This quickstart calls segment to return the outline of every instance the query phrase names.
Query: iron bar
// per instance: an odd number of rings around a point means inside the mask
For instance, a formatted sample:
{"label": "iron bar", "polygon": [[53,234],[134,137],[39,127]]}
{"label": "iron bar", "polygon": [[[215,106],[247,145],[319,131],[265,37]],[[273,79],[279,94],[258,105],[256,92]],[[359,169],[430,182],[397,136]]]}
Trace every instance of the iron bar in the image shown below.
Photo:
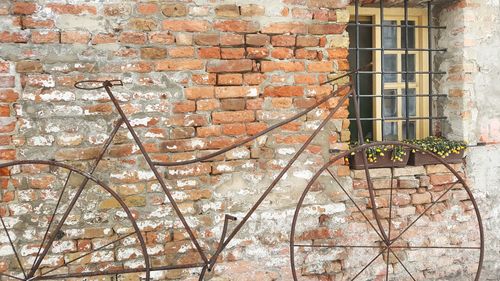
{"label": "iron bar", "polygon": [[[428,51],[428,68],[429,72],[428,81],[428,89],[429,95],[428,106],[429,104],[428,111],[429,117],[431,117],[432,119],[433,113],[433,85],[432,81],[433,77],[433,71],[432,73],[433,67],[432,68],[433,62],[433,57],[432,59],[433,53],[430,51]],[[428,1],[430,2],[427,2],[428,26],[431,26],[432,20],[432,1]],[[432,47],[432,29],[428,27],[427,33],[428,31],[428,48],[431,49]],[[433,134],[433,123],[431,118],[428,122],[429,122],[429,135],[432,136]]]}
{"label": "iron bar", "polygon": [[[445,48],[437,48],[439,49],[433,48],[434,49],[426,48],[410,48],[407,50],[414,52],[429,52],[427,51],[436,52],[445,52],[448,50]],[[383,48],[371,47],[362,47],[364,48],[359,48],[360,51],[381,51],[382,49]],[[385,51],[405,51],[405,48],[384,48]],[[356,48],[354,48],[350,47],[349,50],[356,50]]]}
{"label": "iron bar", "polygon": [[[404,10],[405,32],[405,67],[404,71],[407,72],[409,68],[409,40],[408,15],[409,11],[408,10],[408,0],[404,0]],[[408,93],[409,85],[409,79],[408,73],[404,73],[406,74],[403,74],[405,78],[405,90],[404,88],[405,96],[405,108],[406,106],[405,113],[406,120],[405,133],[405,139],[409,139],[410,129],[410,121],[409,117],[410,113],[409,112],[410,106]]]}
{"label": "iron bar", "polygon": [[[442,119],[447,119],[447,117],[441,117],[435,116],[431,118],[427,117],[409,117],[409,120],[420,120],[437,119],[441,120]],[[396,121],[401,120],[405,120],[408,118],[402,117],[388,117],[383,120],[391,120]],[[367,117],[365,118],[360,118],[361,121],[371,121],[382,120],[382,118],[371,118]],[[356,118],[347,118],[350,120],[356,120]]]}
{"label": "iron bar", "polygon": [[[363,23],[359,23],[358,25],[361,27],[394,27],[398,28],[405,27],[405,25],[403,24],[390,25],[386,24],[381,24]],[[446,26],[441,26],[421,25],[409,25],[412,27],[424,29],[429,29],[427,28],[436,29],[446,29]],[[354,26],[357,24],[353,23],[348,23],[348,26]]]}
{"label": "iron bar", "polygon": [[445,72],[438,72],[420,71],[359,71],[360,74],[411,74],[426,75],[430,73],[435,74],[437,74],[442,75],[447,73]]}
{"label": "iron bar", "polygon": [[365,270],[381,255],[383,254],[383,252],[388,248],[386,247],[381,251],[380,251],[378,255],[373,258],[362,270],[355,275],[351,281],[353,281]]}
{"label": "iron bar", "polygon": [[385,117],[384,111],[385,95],[385,84],[384,77],[386,73],[384,69],[385,65],[385,60],[384,55],[385,57],[384,35],[384,24],[383,26],[384,20],[384,1],[380,1],[380,21],[381,25],[380,29],[381,55],[381,65],[380,70],[381,78],[380,76],[381,82],[381,108],[380,107],[382,121],[381,122],[381,140],[385,139],[384,117]]}
{"label": "iron bar", "polygon": [[[365,97],[377,98],[381,98],[384,96],[378,95],[371,95],[368,94],[364,95],[359,95],[357,96],[362,98]],[[418,94],[414,95],[411,95],[411,97],[424,97],[428,98],[429,96],[430,95],[422,94]],[[445,97],[448,95],[442,94],[437,94],[432,96],[437,96],[441,97]],[[391,95],[391,97],[404,97],[404,95],[399,95],[400,94],[396,95]]]}

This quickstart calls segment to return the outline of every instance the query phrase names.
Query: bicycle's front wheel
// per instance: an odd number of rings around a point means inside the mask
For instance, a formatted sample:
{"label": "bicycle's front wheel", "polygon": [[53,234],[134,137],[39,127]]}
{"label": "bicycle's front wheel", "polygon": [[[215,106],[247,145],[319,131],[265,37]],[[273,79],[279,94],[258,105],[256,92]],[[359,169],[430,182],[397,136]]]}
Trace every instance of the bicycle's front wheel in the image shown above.
{"label": "bicycle's front wheel", "polygon": [[121,273],[135,273],[149,280],[149,259],[144,239],[130,210],[118,194],[102,182],[85,173],[65,164],[49,161],[26,160],[0,164],[0,180],[2,192],[2,201],[0,205],[0,280],[101,280],[103,275],[115,275]]}
{"label": "bicycle's front wheel", "polygon": [[367,169],[351,171],[350,175],[338,175],[335,163],[351,154],[364,153],[365,149],[377,146],[394,145],[418,151],[416,146],[395,142],[371,143],[341,154],[321,168],[312,179],[301,196],[294,215],[290,240],[291,264],[295,281],[316,280],[450,280],[479,281],[484,248],[483,229],[479,212],[471,191],[462,176],[459,165],[452,166],[447,164],[439,157],[432,155],[440,164],[426,166],[397,168],[395,161],[387,168]]}

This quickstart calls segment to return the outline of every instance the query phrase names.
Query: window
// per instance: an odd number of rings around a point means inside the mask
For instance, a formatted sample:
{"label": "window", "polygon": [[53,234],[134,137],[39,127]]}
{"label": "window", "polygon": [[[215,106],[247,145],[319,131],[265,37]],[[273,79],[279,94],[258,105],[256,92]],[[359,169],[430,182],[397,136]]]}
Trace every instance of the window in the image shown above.
{"label": "window", "polygon": [[[429,43],[431,26],[429,26],[428,13],[431,9],[430,5],[426,8],[408,8],[407,4],[402,8],[385,8],[382,3],[377,7],[361,7],[356,1],[355,6],[350,7],[351,19],[348,29],[350,40],[349,60],[352,70],[372,63],[372,70],[359,72],[355,78],[362,122],[363,135],[367,138],[375,140],[395,140],[423,138],[429,135],[432,130],[432,120],[440,118],[432,116],[432,90],[429,82],[432,78],[431,64],[432,50]],[[358,134],[355,122],[351,122],[351,134],[355,140]],[[351,102],[350,119],[354,117],[353,110]]]}

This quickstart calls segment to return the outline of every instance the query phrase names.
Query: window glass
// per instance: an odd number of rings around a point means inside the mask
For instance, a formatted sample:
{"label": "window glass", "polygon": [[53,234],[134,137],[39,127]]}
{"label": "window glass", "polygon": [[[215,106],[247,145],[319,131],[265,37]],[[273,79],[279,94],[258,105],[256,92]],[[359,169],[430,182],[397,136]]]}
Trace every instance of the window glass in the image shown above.
{"label": "window glass", "polygon": [[[383,31],[383,47],[386,48],[397,48],[397,28],[394,26],[397,25],[397,21],[383,21],[383,26],[384,24]],[[392,25],[395,27],[389,26],[385,26],[388,25]]]}
{"label": "window glass", "polygon": [[[408,54],[408,72],[415,72],[416,67],[415,66],[415,54]],[[403,55],[401,57],[401,68],[403,71],[404,72],[406,67],[406,57],[407,56]],[[415,74],[413,73],[409,74],[407,74],[408,76],[408,81],[411,82],[415,82]],[[403,72],[402,77],[402,81],[404,82],[406,76]]]}
{"label": "window glass", "polygon": [[384,97],[383,116],[386,117],[396,117],[398,116],[397,105],[397,99],[396,94],[397,96],[397,90],[395,89],[387,89],[385,90],[384,91]]}
{"label": "window glass", "polygon": [[[383,67],[384,72],[397,72],[397,55],[395,54],[384,54],[384,69]],[[384,82],[397,82],[397,74],[393,73],[395,74],[383,74]]]}
{"label": "window glass", "polygon": [[384,140],[398,140],[398,123],[396,122],[384,122]]}
{"label": "window glass", "polygon": [[[407,92],[407,97],[403,97],[402,100],[402,114],[405,118],[406,114],[406,101],[408,101],[408,108],[409,110],[408,115],[412,117],[416,116],[416,89],[414,88],[409,88]],[[403,96],[404,94],[404,88],[403,91]]]}
{"label": "window glass", "polygon": [[[415,139],[416,137],[416,122],[414,121],[410,121],[409,124],[409,129],[408,136],[405,138],[410,139]],[[406,133],[406,121],[404,121],[403,124],[403,137]]]}
{"label": "window glass", "polygon": [[[408,31],[408,48],[415,48],[415,21],[408,21],[408,26],[409,24]],[[406,37],[405,39],[406,34],[405,21],[401,21],[401,44],[402,48],[406,48]]]}

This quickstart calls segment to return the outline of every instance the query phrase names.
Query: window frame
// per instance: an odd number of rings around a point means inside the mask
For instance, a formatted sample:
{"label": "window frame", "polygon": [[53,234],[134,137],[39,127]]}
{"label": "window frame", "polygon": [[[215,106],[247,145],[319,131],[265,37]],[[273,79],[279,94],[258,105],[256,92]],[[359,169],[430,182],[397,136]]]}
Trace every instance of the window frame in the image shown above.
{"label": "window frame", "polygon": [[[372,40],[375,44],[372,54],[373,58],[373,70],[376,74],[373,75],[374,98],[373,107],[374,117],[373,126],[373,136],[374,140],[383,140],[382,129],[384,122],[380,119],[385,119],[385,122],[394,122],[398,123],[398,140],[404,139],[403,124],[407,120],[388,120],[382,116],[383,97],[382,90],[382,54],[399,54],[397,58],[397,72],[398,82],[384,82],[384,89],[388,89],[387,85],[396,86],[389,89],[393,89],[397,88],[397,100],[398,118],[404,118],[407,116],[402,114],[402,107],[405,91],[406,84],[403,80],[402,63],[399,58],[405,56],[405,48],[402,47],[401,41],[403,32],[401,32],[404,27],[397,27],[397,48],[402,50],[379,50],[382,46],[381,12],[379,7],[358,7],[358,18],[364,20],[370,20],[375,26],[372,27]],[[409,118],[410,121],[416,123],[415,136],[418,139],[429,136],[431,119],[423,118],[430,115],[429,108],[430,91],[429,86],[429,75],[418,74],[422,72],[431,72],[428,52],[422,50],[429,48],[428,35],[428,28],[413,28],[415,35],[415,48],[408,48],[408,55],[415,55],[415,82],[408,82],[408,89],[416,88],[416,114],[415,119]],[[408,14],[408,21],[413,22],[417,26],[425,26],[428,22],[428,9],[424,8],[407,8]],[[383,21],[397,21],[397,25],[404,25],[405,17],[405,8],[389,7],[383,9]],[[355,14],[355,6],[347,6],[352,20]]]}

